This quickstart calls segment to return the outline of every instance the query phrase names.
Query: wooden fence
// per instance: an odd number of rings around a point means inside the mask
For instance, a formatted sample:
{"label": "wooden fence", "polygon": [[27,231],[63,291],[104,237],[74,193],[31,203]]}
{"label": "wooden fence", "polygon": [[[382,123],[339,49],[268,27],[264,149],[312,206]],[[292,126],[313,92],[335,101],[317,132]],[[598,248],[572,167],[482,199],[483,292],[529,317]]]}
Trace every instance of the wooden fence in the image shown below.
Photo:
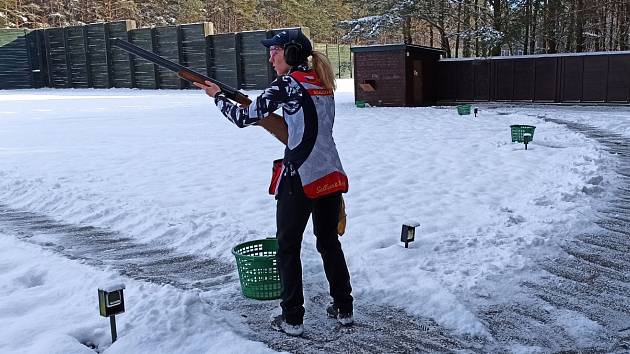
{"label": "wooden fence", "polygon": [[0,32],[0,89],[21,88],[35,88],[43,86],[41,60],[40,54],[38,49],[42,43],[35,33],[30,33],[25,30],[4,30]]}
{"label": "wooden fence", "polygon": [[49,87],[58,88],[113,88],[174,89],[189,88],[189,84],[170,71],[157,66],[109,44],[109,38],[121,38],[194,70],[215,78],[233,87],[241,89],[263,89],[276,76],[268,62],[268,50],[259,43],[263,39],[270,38],[282,29],[266,31],[215,34],[211,22],[152,28],[137,28],[133,20],[122,21],[69,27],[32,30],[0,30],[0,89]]}
{"label": "wooden fence", "polygon": [[597,53],[563,54],[510,57],[495,57],[483,59],[443,59],[438,62],[438,102],[459,102],[492,101],[558,103],[630,103],[630,52],[602,52]]}

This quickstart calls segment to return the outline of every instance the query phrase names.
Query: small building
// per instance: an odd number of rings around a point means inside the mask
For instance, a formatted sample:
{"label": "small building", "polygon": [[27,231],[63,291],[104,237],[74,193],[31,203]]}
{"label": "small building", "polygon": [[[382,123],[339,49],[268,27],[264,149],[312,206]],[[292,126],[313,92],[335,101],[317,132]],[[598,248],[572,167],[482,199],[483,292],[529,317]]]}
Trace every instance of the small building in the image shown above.
{"label": "small building", "polygon": [[436,86],[437,82],[438,61],[443,53],[442,49],[413,45],[393,44],[391,45],[359,46],[351,49],[354,55],[354,68],[355,100],[364,102],[374,106],[423,106],[434,105],[437,100]]}

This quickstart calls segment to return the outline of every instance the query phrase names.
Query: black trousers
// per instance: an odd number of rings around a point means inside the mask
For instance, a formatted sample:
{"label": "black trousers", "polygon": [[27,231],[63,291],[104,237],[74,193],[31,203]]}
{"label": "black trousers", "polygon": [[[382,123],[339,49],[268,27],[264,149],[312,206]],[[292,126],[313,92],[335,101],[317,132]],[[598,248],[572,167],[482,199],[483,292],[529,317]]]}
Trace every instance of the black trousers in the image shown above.
{"label": "black trousers", "polygon": [[339,307],[340,312],[351,312],[353,300],[351,293],[350,277],[343,252],[337,234],[337,227],[341,195],[337,194],[313,200],[308,198],[304,194],[299,175],[287,175],[283,177],[277,197],[277,236],[279,247],[277,254],[277,262],[282,285],[281,300],[282,313],[288,324],[302,324],[304,315],[304,304],[301,260],[300,256],[303,234],[310,215],[313,216],[314,233],[316,237],[316,247],[322,258],[324,269],[329,285],[329,291],[335,305]]}

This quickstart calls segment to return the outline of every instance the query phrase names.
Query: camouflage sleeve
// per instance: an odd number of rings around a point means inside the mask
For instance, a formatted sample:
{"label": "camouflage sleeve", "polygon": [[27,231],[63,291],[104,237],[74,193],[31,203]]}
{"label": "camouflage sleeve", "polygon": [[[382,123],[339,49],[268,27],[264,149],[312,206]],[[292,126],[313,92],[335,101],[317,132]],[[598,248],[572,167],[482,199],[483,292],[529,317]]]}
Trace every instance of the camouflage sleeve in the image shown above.
{"label": "camouflage sleeve", "polygon": [[215,97],[215,103],[225,117],[240,128],[255,124],[256,122],[274,112],[281,107],[289,113],[293,113],[299,110],[301,106],[301,101],[303,94],[301,87],[291,76],[286,75],[276,78],[271,85],[248,106],[244,108],[241,108],[226,97],[222,93],[218,93]]}

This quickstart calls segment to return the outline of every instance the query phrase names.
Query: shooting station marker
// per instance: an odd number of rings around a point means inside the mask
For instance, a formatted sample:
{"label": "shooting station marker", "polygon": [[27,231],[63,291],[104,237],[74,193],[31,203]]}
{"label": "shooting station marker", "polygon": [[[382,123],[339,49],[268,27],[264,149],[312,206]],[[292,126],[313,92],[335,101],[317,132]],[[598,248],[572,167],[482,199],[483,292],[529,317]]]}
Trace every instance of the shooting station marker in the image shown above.
{"label": "shooting station marker", "polygon": [[113,284],[98,289],[99,306],[100,314],[101,316],[110,318],[110,324],[112,339],[112,343],[117,340],[117,335],[115,319],[115,315],[122,313],[125,311],[123,292],[125,288],[125,284]]}
{"label": "shooting station marker", "polygon": [[519,142],[525,144],[525,150],[527,150],[527,144],[533,140],[535,126],[525,125],[510,125],[512,142]]}

